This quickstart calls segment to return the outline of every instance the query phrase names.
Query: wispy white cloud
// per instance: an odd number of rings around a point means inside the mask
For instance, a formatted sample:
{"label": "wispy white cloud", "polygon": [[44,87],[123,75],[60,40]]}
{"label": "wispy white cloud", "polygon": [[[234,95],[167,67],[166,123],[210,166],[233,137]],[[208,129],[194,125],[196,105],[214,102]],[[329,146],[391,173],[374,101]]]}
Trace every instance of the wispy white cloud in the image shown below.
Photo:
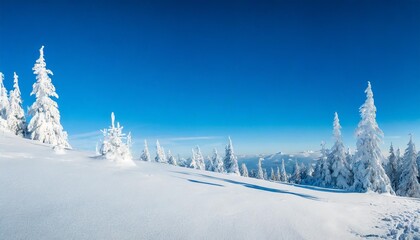
{"label": "wispy white cloud", "polygon": [[69,139],[76,140],[83,139],[96,138],[101,136],[103,134],[99,131],[91,131],[93,132],[88,132],[75,134],[69,135]]}

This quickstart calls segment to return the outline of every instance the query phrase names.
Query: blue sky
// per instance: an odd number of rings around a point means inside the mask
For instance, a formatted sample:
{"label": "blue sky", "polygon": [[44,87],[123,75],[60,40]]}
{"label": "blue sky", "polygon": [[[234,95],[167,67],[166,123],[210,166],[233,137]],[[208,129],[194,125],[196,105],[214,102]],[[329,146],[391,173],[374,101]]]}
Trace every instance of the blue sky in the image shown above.
{"label": "blue sky", "polygon": [[62,123],[70,135],[71,142],[76,148],[93,149],[99,137],[98,129],[108,127],[110,111],[115,111],[117,119],[135,136],[135,154],[141,150],[143,138],[149,139],[151,145],[158,138],[167,149],[187,155],[190,148],[198,143],[206,154],[214,147],[222,148],[228,135],[232,137],[237,152],[242,154],[257,153],[289,152],[319,148],[321,139],[331,144],[331,128],[334,111],[339,112],[346,144],[355,146],[354,131],[359,119],[358,107],[363,103],[367,81],[371,81],[378,110],[378,122],[385,133],[384,150],[391,141],[404,148],[410,132],[420,138],[420,1],[157,1],[27,1],[13,1],[3,0],[0,9],[0,69],[6,76],[6,87],[11,88],[13,71],[19,73],[25,107],[35,101],[29,94],[35,78],[31,71],[41,45],[45,45],[46,64],[54,73],[53,82],[60,97],[58,101],[62,116]]}

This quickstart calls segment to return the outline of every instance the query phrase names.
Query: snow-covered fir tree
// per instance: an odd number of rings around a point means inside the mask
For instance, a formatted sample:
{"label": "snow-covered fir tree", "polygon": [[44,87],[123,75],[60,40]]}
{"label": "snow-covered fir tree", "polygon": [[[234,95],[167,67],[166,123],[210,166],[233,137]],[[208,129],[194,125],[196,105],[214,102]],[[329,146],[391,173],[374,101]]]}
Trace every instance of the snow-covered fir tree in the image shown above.
{"label": "snow-covered fir tree", "polygon": [[195,155],[195,160],[197,165],[197,169],[202,170],[206,170],[205,161],[204,156],[202,155],[200,147],[198,145],[195,147],[195,151],[193,148],[193,155]]}
{"label": "snow-covered fir tree", "polygon": [[257,176],[255,169],[251,169],[249,172],[249,177],[253,178],[257,178],[256,174]]}
{"label": "snow-covered fir tree", "polygon": [[273,181],[277,181],[275,173],[273,168],[271,168],[270,175],[270,180]]}
{"label": "snow-covered fir tree", "polygon": [[4,85],[3,80],[4,82],[4,77],[3,73],[0,72],[0,128],[4,130],[5,130],[9,129],[7,121],[7,110],[9,106],[8,98],[7,95],[7,91]]}
{"label": "snow-covered fir tree", "polygon": [[312,164],[310,162],[305,168],[304,173],[306,174],[301,174],[305,176],[305,178],[302,177],[302,183],[305,184],[313,184],[313,179],[314,169]]}
{"label": "snow-covered fir tree", "polygon": [[279,166],[276,166],[276,174],[275,172],[276,176],[276,181],[281,181],[281,177],[280,168]]}
{"label": "snow-covered fir tree", "polygon": [[333,129],[333,134],[335,142],[329,154],[328,153],[328,158],[327,162],[331,164],[331,186],[336,188],[347,189],[352,185],[352,174],[348,166],[346,159],[345,149],[344,145],[342,141],[341,132],[341,127],[338,116],[337,111],[334,116]]}
{"label": "snow-covered fir tree", "polygon": [[187,167],[195,169],[199,169],[196,159],[196,154],[194,148],[192,150],[192,154],[189,164],[189,166]]}
{"label": "snow-covered fir tree", "polygon": [[229,136],[229,140],[228,144],[225,149],[224,166],[226,172],[229,173],[233,174],[240,175],[238,163],[236,155],[235,156],[231,138]]}
{"label": "snow-covered fir tree", "polygon": [[147,140],[144,140],[144,148],[140,157],[140,160],[148,162],[149,162],[153,161],[151,159],[150,152],[149,152]]}
{"label": "snow-covered fir tree", "polygon": [[26,123],[24,111],[22,107],[22,101],[21,94],[18,81],[18,76],[15,71],[14,74],[14,81],[13,90],[10,91],[9,98],[9,106],[7,110],[7,123],[10,130],[16,135],[20,136],[24,136],[25,135]]}
{"label": "snow-covered fir tree", "polygon": [[213,151],[213,155],[211,159],[212,161],[212,171],[215,172],[222,173],[224,172],[224,168],[222,159],[221,158],[218,154],[217,149],[214,149]]}
{"label": "snow-covered fir tree", "polygon": [[399,166],[398,159],[394,152],[393,144],[391,143],[390,149],[389,152],[390,154],[388,158],[388,162],[385,168],[385,170],[390,180],[392,188],[396,193],[398,189],[399,173]]}
{"label": "snow-covered fir tree", "polygon": [[214,167],[213,166],[213,162],[211,157],[207,156],[205,159],[205,170],[208,171],[213,171]]}
{"label": "snow-covered fir tree", "polygon": [[4,85],[4,74],[0,72],[0,117],[5,120],[7,119],[7,111],[9,106],[9,102],[7,92],[7,90]]}
{"label": "snow-covered fir tree", "polygon": [[300,183],[306,182],[308,178],[307,173],[307,168],[305,164],[304,163],[300,163],[300,173],[301,181]]}
{"label": "snow-covered fir tree", "polygon": [[359,192],[371,191],[381,193],[394,193],[388,177],[383,169],[382,164],[384,158],[379,147],[383,134],[376,121],[376,109],[370,82],[368,82],[368,86],[365,91],[366,95],[366,101],[360,108],[361,119],[356,130],[357,138],[357,150],[354,157],[354,164],[353,168],[354,176],[354,181],[352,189]]}
{"label": "snow-covered fir tree", "polygon": [[314,169],[313,165],[310,163],[309,162],[307,169],[307,175],[311,177],[313,177]]}
{"label": "snow-covered fir tree", "polygon": [[316,166],[314,172],[314,184],[318,186],[324,187],[328,187],[331,186],[331,182],[332,178],[331,173],[330,164],[328,160],[328,155],[327,151],[325,147],[325,143],[323,141],[321,144],[321,155],[316,164]]}
{"label": "snow-covered fir tree", "polygon": [[176,166],[177,166],[177,162],[175,158],[172,154],[170,150],[168,150],[167,156],[168,160],[168,164],[170,164]]}
{"label": "snow-covered fir tree", "polygon": [[60,148],[64,147],[66,148],[70,148],[67,138],[67,132],[63,131],[63,128],[60,122],[60,113],[58,109],[58,104],[50,97],[58,98],[58,97],[49,75],[53,75],[52,71],[46,68],[46,63],[44,57],[43,45],[40,50],[40,56],[34,65],[33,70],[37,80],[33,85],[33,89],[30,95],[35,95],[36,100],[29,109],[28,113],[32,116],[27,128],[28,131],[32,140],[37,140],[44,143],[51,144]]}
{"label": "snow-covered fir tree", "polygon": [[115,116],[113,112],[111,114],[111,126],[107,129],[102,130],[104,138],[101,144],[100,150],[99,151],[102,156],[109,160],[111,160],[120,164],[129,165],[133,165],[131,152],[128,144],[127,143],[127,139],[126,135],[122,132],[123,128],[118,121],[115,126]]}
{"label": "snow-covered fir tree", "polygon": [[410,139],[407,147],[404,154],[402,162],[403,165],[401,174],[398,185],[397,195],[403,196],[414,197],[420,197],[420,185],[418,181],[419,177],[419,174],[416,161],[417,159],[417,152],[415,148],[415,144],[413,142],[410,134]]}
{"label": "snow-covered fir tree", "polygon": [[288,177],[285,167],[284,159],[282,159],[281,167],[281,171],[280,180],[282,182],[288,182]]}
{"label": "snow-covered fir tree", "polygon": [[158,140],[156,142],[156,153],[155,162],[163,163],[167,163],[167,160],[166,155],[164,149],[160,144]]}
{"label": "snow-covered fir tree", "polygon": [[352,169],[353,163],[353,156],[352,152],[350,148],[347,148],[346,153],[345,151],[346,159],[347,163],[349,168],[353,175]]}
{"label": "snow-covered fir tree", "polygon": [[293,174],[290,180],[293,183],[300,184],[301,182],[301,174],[300,167],[297,161],[295,161],[295,164]]}
{"label": "snow-covered fir tree", "polygon": [[245,177],[249,177],[248,170],[245,163],[242,163],[241,166],[241,176]]}
{"label": "snow-covered fir tree", "polygon": [[259,179],[264,179],[264,173],[262,168],[262,164],[263,158],[259,158],[258,160],[257,167],[256,178]]}
{"label": "snow-covered fir tree", "polygon": [[268,177],[267,170],[265,167],[263,170],[263,178],[264,180],[268,180]]}

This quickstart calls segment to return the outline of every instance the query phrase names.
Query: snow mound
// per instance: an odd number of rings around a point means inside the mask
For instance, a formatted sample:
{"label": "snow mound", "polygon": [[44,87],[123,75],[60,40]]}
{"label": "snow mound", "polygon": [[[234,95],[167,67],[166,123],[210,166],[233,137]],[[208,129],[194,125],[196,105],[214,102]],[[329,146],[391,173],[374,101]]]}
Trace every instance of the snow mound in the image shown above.
{"label": "snow mound", "polygon": [[0,138],[0,239],[367,239],[419,239],[420,202],[415,199],[369,193],[352,193],[316,187],[283,184],[229,175],[172,166],[165,164],[138,161],[137,165],[129,168],[121,167],[110,161],[98,159],[90,153],[69,150],[63,155],[57,155],[49,145],[2,134]]}

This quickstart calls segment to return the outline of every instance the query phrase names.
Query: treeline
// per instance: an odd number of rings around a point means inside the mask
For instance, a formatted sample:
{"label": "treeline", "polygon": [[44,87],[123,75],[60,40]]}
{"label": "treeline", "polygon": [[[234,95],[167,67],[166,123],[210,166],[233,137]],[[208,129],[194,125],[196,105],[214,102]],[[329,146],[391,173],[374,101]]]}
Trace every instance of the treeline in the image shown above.
{"label": "treeline", "polygon": [[[398,149],[395,153],[392,145],[387,160],[383,155],[379,147],[383,134],[376,121],[376,108],[370,81],[368,83],[365,102],[360,108],[360,121],[356,130],[357,137],[356,150],[354,154],[347,151],[342,140],[340,120],[336,112],[333,123],[334,145],[328,150],[322,143],[321,156],[315,165],[303,166],[296,163],[292,173],[286,173],[283,159],[281,165],[267,173],[267,170],[262,168],[262,158],[258,161],[256,170],[248,171],[247,166],[243,163],[240,168],[233,147],[232,141],[229,137],[223,157],[219,155],[216,149],[210,159],[206,160],[198,146],[192,149],[192,157],[186,160],[175,156],[169,151],[165,151],[157,140],[156,145],[156,156],[152,160],[148,147],[147,141],[144,142],[144,149],[138,160],[153,162],[165,163],[202,170],[239,175],[274,181],[289,182],[299,184],[306,184],[330,188],[335,188],[359,192],[373,191],[374,192],[396,194],[401,196],[420,197],[419,171],[420,155],[417,151],[411,135],[406,149],[402,157]],[[44,46],[40,50],[40,55],[32,69],[37,78],[30,95],[35,95],[36,100],[28,109],[26,114],[22,107],[22,99],[19,85],[18,76],[15,72],[13,89],[9,93],[4,85],[4,75],[0,72],[0,129],[24,137],[52,145],[55,150],[61,153],[71,147],[67,139],[67,135],[60,122],[60,114],[57,103],[53,99],[58,97],[51,79],[52,71],[46,68],[46,63],[44,57]],[[131,145],[131,134],[123,134],[123,128],[119,123],[115,123],[115,115],[111,113],[111,127],[102,130],[103,139],[97,147],[98,156],[105,158],[120,164],[135,165],[130,149]]]}
{"label": "treeline", "polygon": [[[4,131],[8,131],[14,134],[44,143],[53,145],[54,149],[61,152],[66,148],[71,148],[67,138],[67,134],[64,130],[60,122],[60,113],[58,109],[58,104],[51,98],[58,98],[55,88],[50,77],[54,73],[46,67],[46,63],[44,57],[44,46],[39,50],[40,56],[36,61],[34,67],[32,68],[33,72],[36,76],[36,81],[33,85],[33,89],[30,95],[35,95],[36,100],[28,109],[26,115],[22,107],[22,99],[19,86],[18,75],[14,72],[14,82],[13,89],[9,93],[4,85],[4,74],[0,72],[0,128]],[[27,118],[31,119],[27,123]]]}

